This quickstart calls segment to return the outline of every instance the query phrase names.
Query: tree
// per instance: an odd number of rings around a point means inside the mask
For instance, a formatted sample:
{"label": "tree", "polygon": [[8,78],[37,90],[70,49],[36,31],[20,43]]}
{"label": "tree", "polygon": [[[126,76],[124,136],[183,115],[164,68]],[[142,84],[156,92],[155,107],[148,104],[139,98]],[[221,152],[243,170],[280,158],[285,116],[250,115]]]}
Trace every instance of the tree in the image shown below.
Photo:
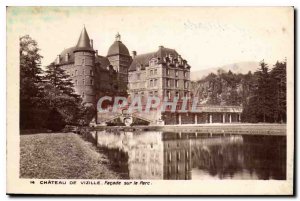
{"label": "tree", "polygon": [[76,94],[74,90],[74,86],[70,76],[66,74],[64,70],[58,65],[52,63],[47,67],[46,74],[44,77],[45,82],[44,85],[47,103],[49,110],[53,111],[54,107],[62,116],[64,121],[68,124],[75,124],[79,121],[81,110],[83,106],[81,104],[82,100],[79,95]]}
{"label": "tree", "polygon": [[20,54],[20,129],[38,127],[38,122],[35,121],[34,115],[40,106],[41,108],[43,98],[41,85],[42,81],[42,77],[41,75],[43,72],[41,68],[41,61],[42,57],[39,52],[40,50],[38,47],[37,42],[28,35],[20,37],[19,41],[20,43],[19,56]]}
{"label": "tree", "polygon": [[277,61],[272,70],[270,74],[271,74],[272,84],[274,91],[273,108],[274,106],[274,121],[277,122],[281,122],[281,123],[286,121],[286,61],[282,62]]}
{"label": "tree", "polygon": [[268,118],[271,116],[272,104],[272,94],[273,90],[272,89],[268,65],[263,61],[259,64],[261,68],[259,69],[255,72],[255,76],[257,76],[257,85],[256,94],[255,92],[257,102],[254,104],[256,104],[258,109],[257,112],[258,116],[257,117],[260,121],[267,122]]}

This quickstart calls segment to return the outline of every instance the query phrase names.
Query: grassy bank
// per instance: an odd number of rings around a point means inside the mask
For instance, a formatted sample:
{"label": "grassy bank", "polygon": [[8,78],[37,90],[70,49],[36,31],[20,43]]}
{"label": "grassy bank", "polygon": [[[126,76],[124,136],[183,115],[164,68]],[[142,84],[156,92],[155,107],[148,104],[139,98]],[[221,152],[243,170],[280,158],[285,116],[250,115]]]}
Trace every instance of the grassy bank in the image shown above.
{"label": "grassy bank", "polygon": [[37,134],[20,136],[20,177],[23,178],[57,179],[117,179],[118,175],[109,169],[109,162],[104,155],[97,152],[91,143],[85,141],[78,135],[70,133],[48,133],[44,134]]}

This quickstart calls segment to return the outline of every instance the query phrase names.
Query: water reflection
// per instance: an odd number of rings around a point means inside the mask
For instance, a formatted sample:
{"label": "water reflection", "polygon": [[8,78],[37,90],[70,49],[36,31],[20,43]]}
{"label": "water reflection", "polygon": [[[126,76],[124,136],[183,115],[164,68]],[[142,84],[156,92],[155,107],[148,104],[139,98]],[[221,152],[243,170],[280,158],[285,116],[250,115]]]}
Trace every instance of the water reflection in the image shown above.
{"label": "water reflection", "polygon": [[104,131],[97,131],[98,148],[108,156],[112,164],[112,168],[119,173],[125,179],[178,179],[182,180],[195,179],[274,179],[281,180],[286,178],[286,138],[278,136],[269,136],[213,135],[206,135],[194,133],[164,133],[156,131],[130,132],[120,132],[116,133]]}

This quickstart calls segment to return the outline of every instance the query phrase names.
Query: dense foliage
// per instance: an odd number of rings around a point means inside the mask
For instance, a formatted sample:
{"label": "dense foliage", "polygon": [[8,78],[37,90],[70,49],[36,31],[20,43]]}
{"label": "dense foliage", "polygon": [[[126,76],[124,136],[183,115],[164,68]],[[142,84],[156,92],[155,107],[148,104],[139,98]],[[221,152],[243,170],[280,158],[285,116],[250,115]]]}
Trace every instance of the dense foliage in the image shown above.
{"label": "dense foliage", "polygon": [[192,82],[192,92],[195,97],[198,97],[201,104],[216,105],[220,105],[243,106],[242,121],[255,123],[260,122],[286,122],[286,61],[276,63],[271,70],[263,60],[260,64],[260,68],[254,73],[250,72],[247,74],[235,74],[230,71],[227,72],[219,70],[217,74],[212,73],[206,77],[196,82]]}
{"label": "dense foliage", "polygon": [[34,39],[27,35],[20,38],[20,129],[47,128],[56,131],[62,129],[65,124],[86,125],[93,117],[96,111],[90,106],[85,106],[81,104],[82,98],[75,93],[71,79],[65,72],[65,71],[53,63],[46,67],[45,71],[42,70],[41,65],[41,60],[42,56],[40,55],[38,45]]}

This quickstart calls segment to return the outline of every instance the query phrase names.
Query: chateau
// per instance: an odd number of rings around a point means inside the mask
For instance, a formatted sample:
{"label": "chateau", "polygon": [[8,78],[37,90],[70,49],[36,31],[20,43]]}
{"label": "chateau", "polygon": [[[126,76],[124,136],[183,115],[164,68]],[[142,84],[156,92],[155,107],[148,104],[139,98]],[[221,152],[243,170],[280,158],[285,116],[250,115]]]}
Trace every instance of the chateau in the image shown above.
{"label": "chateau", "polygon": [[[180,106],[184,97],[191,98],[192,96],[190,88],[190,71],[191,67],[188,63],[176,50],[160,46],[156,51],[145,54],[138,54],[133,50],[131,56],[127,47],[122,43],[120,33],[117,34],[113,43],[110,47],[106,56],[100,56],[93,46],[93,40],[89,38],[87,31],[84,26],[76,46],[65,49],[58,55],[55,64],[65,70],[70,76],[74,84],[75,92],[81,96],[83,100],[83,104],[92,105],[96,105],[99,98],[106,96],[122,96],[132,98],[137,96],[141,97],[143,106],[144,107],[148,97],[154,96],[170,100],[177,97]],[[197,106],[199,109],[199,113],[192,113],[188,111],[180,112],[161,111],[160,109],[154,110],[142,114],[135,111],[132,115],[134,122],[138,119],[152,124],[165,123],[163,124],[211,123],[218,122],[223,123],[240,121],[241,107],[230,107],[214,106],[210,107],[204,106]],[[121,113],[115,113],[104,114],[98,112],[96,116],[96,123],[104,123],[113,122],[117,123],[122,115]],[[187,102],[187,109],[192,103]]]}

